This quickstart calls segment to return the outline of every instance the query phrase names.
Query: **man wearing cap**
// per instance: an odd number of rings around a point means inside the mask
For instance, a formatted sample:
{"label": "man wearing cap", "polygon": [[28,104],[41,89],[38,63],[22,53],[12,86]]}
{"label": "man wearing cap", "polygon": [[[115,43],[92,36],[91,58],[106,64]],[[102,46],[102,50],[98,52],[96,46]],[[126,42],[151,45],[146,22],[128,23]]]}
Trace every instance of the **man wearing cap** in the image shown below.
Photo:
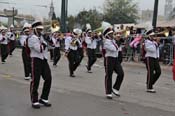
{"label": "man wearing cap", "polygon": [[0,37],[0,42],[1,46],[0,44],[1,50],[1,59],[3,65],[6,61],[7,56],[8,58],[8,40],[6,36],[7,28],[3,26],[1,26],[0,29],[1,30]]}
{"label": "man wearing cap", "polygon": [[20,38],[20,42],[22,47],[22,58],[24,66],[24,71],[25,75],[24,79],[27,80],[31,79],[30,75],[31,77],[31,61],[30,54],[28,50],[29,50],[28,45],[28,40],[31,36],[31,30],[32,32],[31,27],[31,25],[27,23],[25,23],[22,30],[23,34]]}
{"label": "man wearing cap", "polygon": [[96,61],[97,60],[95,50],[96,52],[97,43],[97,39],[93,38],[92,35],[92,31],[93,30],[89,29],[87,30],[87,34],[85,38],[85,41],[87,45],[87,54],[88,58],[87,67],[86,65],[87,71],[88,73],[92,73],[91,68]]}
{"label": "man wearing cap", "polygon": [[150,33],[148,38],[146,39],[144,43],[145,45],[145,49],[146,53],[145,56],[146,60],[145,63],[146,61],[147,75],[147,92],[152,93],[156,93],[156,92],[153,87],[153,86],[157,81],[159,78],[161,74],[161,69],[159,63],[159,39],[153,36],[155,35],[153,31],[152,33]]}
{"label": "man wearing cap", "polygon": [[7,31],[7,37],[9,41],[8,45],[9,43],[9,55],[13,55],[12,54],[15,49],[16,45],[16,35],[14,31],[14,27],[15,26],[11,25],[9,31],[8,33]]}
{"label": "man wearing cap", "polygon": [[74,72],[76,70],[80,63],[80,61],[78,57],[78,47],[80,44],[78,37],[78,34],[76,29],[74,29],[71,36],[67,36],[65,40],[65,55],[67,56],[69,63],[70,78],[71,77],[75,77]]}
{"label": "man wearing cap", "polygon": [[[30,49],[30,54],[32,67],[32,79],[30,87],[31,93],[31,95],[32,107],[37,109],[40,108],[40,104],[41,104],[47,107],[50,107],[51,105],[48,100],[49,92],[50,94],[51,83],[52,79],[51,72],[49,65],[47,61],[47,53],[48,51],[47,44],[42,35],[43,28],[42,23],[41,21],[35,21],[32,25],[33,30],[33,34],[28,40],[28,45]],[[42,93],[39,100],[38,99],[38,89],[40,81],[40,77],[41,75],[44,81]]]}
{"label": "man wearing cap", "polygon": [[[108,99],[112,99],[112,94],[113,92],[116,96],[120,96],[119,92],[120,88],[121,85],[123,80],[124,74],[123,69],[118,59],[118,54],[119,48],[115,41],[113,37],[113,31],[111,27],[106,27],[108,28],[105,28],[103,32],[103,36],[105,37],[104,43],[105,55],[105,73],[106,71],[105,78],[105,82],[106,96]],[[113,90],[112,87],[112,76],[114,70],[117,74],[118,75],[115,83],[113,86]]]}

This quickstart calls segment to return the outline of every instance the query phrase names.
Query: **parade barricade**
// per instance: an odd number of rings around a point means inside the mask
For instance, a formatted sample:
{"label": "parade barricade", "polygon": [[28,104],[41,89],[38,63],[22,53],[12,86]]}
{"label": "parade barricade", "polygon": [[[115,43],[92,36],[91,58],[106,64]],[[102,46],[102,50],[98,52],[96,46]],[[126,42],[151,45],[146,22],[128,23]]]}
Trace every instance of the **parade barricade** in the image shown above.
{"label": "parade barricade", "polygon": [[[134,40],[134,36],[130,35],[132,36],[128,36],[128,38],[124,38],[125,42],[122,45],[123,55],[124,61],[136,61],[141,62],[141,60],[143,56],[142,55],[142,45],[145,38],[143,37],[139,44],[138,43],[137,47],[131,47],[129,44]],[[160,46],[159,44],[160,52],[160,62],[161,62],[166,65],[171,65],[173,64],[174,50],[175,46],[174,45],[175,41],[175,37],[160,37]]]}
{"label": "parade barricade", "polygon": [[160,47],[160,58],[163,63],[164,64],[168,65],[172,65],[173,63],[174,49],[174,43],[173,45],[174,41],[174,37],[161,37],[160,40],[161,40]]}

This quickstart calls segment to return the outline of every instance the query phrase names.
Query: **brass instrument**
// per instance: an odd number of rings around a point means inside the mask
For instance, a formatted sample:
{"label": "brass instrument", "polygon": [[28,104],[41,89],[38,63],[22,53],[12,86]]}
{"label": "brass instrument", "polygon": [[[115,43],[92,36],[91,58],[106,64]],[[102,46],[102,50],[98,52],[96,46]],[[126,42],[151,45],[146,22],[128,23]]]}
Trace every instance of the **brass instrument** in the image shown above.
{"label": "brass instrument", "polygon": [[159,37],[163,36],[168,37],[169,35],[169,31],[166,30],[164,31],[152,34],[151,36],[155,37]]}
{"label": "brass instrument", "polygon": [[58,21],[56,20],[52,20],[51,25],[51,31],[52,33],[57,32],[60,30],[60,25]]}
{"label": "brass instrument", "polygon": [[82,30],[77,28],[75,29],[73,29],[72,38],[73,36],[72,40],[71,45],[75,47],[75,46],[79,46],[79,41],[78,40],[80,39],[77,39],[81,36]]}
{"label": "brass instrument", "polygon": [[169,35],[169,31],[170,30],[166,29],[163,31],[165,36],[168,37]]}
{"label": "brass instrument", "polygon": [[76,46],[77,46],[78,39],[76,38],[74,38],[71,43],[71,45],[75,47]]}

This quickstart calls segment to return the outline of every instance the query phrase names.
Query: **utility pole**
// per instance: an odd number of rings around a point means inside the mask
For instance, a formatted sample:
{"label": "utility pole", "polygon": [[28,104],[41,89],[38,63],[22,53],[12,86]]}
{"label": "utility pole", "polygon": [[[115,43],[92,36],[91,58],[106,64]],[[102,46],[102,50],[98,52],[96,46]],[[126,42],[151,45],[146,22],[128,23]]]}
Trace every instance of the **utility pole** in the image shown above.
{"label": "utility pole", "polygon": [[12,10],[12,15],[13,25],[14,27],[14,6]]}
{"label": "utility pole", "polygon": [[67,18],[67,10],[68,4],[68,0],[62,0],[61,13],[61,30],[63,33],[67,32],[67,29],[65,28],[67,28],[66,24]]}
{"label": "utility pole", "polygon": [[157,21],[158,9],[158,4],[159,0],[155,0],[154,7],[153,19],[152,23],[153,29],[155,29],[157,25]]}

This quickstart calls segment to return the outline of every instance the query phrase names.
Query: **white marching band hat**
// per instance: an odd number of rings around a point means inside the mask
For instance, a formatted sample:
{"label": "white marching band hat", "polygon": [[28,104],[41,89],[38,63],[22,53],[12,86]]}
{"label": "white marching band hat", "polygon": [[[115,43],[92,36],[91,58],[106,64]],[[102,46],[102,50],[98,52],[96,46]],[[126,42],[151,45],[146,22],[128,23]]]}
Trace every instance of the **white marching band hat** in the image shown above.
{"label": "white marching band hat", "polygon": [[105,37],[109,34],[114,32],[112,25],[110,23],[106,22],[103,21],[102,23],[103,33],[104,38]]}
{"label": "white marching band hat", "polygon": [[82,31],[82,30],[78,28],[74,28],[76,29],[73,29],[73,34],[76,35],[81,35]]}
{"label": "white marching band hat", "polygon": [[88,22],[86,25],[86,33],[88,33],[92,32],[91,27],[91,26]]}
{"label": "white marching band hat", "polygon": [[31,24],[27,23],[25,23],[22,30],[24,32],[29,31],[31,27]]}
{"label": "white marching band hat", "polygon": [[14,28],[14,25],[12,24],[11,23],[10,28]]}
{"label": "white marching band hat", "polygon": [[32,28],[35,29],[44,29],[43,25],[41,21],[36,21],[32,23]]}
{"label": "white marching band hat", "polygon": [[5,26],[1,25],[0,28],[0,32],[3,32],[7,30],[7,28]]}

